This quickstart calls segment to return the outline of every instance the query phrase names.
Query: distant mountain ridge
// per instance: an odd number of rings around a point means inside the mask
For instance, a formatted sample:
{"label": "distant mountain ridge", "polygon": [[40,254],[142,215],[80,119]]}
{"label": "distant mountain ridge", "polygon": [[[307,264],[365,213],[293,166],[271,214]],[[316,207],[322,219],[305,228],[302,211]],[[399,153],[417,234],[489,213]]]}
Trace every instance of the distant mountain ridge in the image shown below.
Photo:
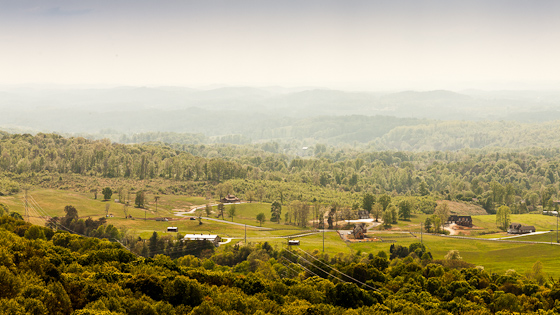
{"label": "distant mountain ridge", "polygon": [[70,133],[98,133],[102,130],[111,130],[115,133],[128,134],[136,133],[165,132],[203,134],[209,137],[236,135],[255,141],[277,139],[305,139],[333,143],[381,141],[380,137],[385,137],[383,146],[395,141],[395,134],[407,128],[418,131],[414,126],[427,125],[439,121],[490,121],[545,122],[560,119],[560,92],[548,91],[540,95],[538,91],[502,91],[492,92],[478,91],[456,92],[443,90],[425,91],[404,91],[392,93],[354,92],[325,89],[290,89],[278,87],[257,88],[251,87],[221,87],[205,90],[182,87],[118,87],[114,88],[50,89],[38,89],[28,88],[0,89],[0,128]]}

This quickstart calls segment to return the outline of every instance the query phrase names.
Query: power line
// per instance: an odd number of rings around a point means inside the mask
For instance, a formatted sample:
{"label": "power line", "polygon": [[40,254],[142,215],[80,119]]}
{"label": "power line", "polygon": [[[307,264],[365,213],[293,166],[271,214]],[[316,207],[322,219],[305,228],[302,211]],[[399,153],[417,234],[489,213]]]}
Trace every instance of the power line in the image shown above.
{"label": "power line", "polygon": [[[27,205],[41,218],[47,222],[52,218],[38,203],[33,197],[29,195],[29,197],[30,204]],[[183,253],[195,251],[205,247],[206,246],[201,245],[188,248],[169,252],[169,250],[164,249],[149,253],[152,255],[157,254],[165,254],[166,250],[168,252],[167,255],[178,253]],[[57,221],[51,221],[56,227],[67,231],[71,233],[85,237],[93,237],[78,232],[71,229],[65,226]],[[119,239],[111,239],[117,242],[126,249],[135,255],[144,257],[145,256],[139,255],[134,252],[128,247],[123,244]]]}
{"label": "power line", "polygon": [[[288,265],[285,264],[280,261],[277,261],[281,264],[287,268],[291,271],[295,273],[296,276],[299,273],[296,271]],[[286,258],[282,257],[280,258],[284,258],[284,259]]]}
{"label": "power line", "polygon": [[[317,268],[323,272],[327,275],[329,275],[336,279],[337,279],[343,282],[347,283],[349,281],[346,281],[336,276],[331,274],[323,269],[315,265],[303,257],[299,255],[295,254],[295,253],[288,250],[288,252],[289,252],[298,257],[302,259],[311,265],[312,265],[316,268]],[[314,274],[316,275],[315,272]]]}
{"label": "power line", "polygon": [[346,274],[341,272],[327,264],[318,259],[312,255],[303,250],[299,248],[298,249],[314,259],[315,260],[320,262],[324,265],[337,272],[342,275],[346,276],[346,277],[355,281],[374,290],[379,291],[379,290],[375,288],[352,277]]}
{"label": "power line", "polygon": [[292,264],[296,264],[301,267],[305,270],[314,275],[320,278],[323,278],[316,273],[307,268],[299,263],[296,263],[292,262],[283,256],[281,257],[287,261]]}

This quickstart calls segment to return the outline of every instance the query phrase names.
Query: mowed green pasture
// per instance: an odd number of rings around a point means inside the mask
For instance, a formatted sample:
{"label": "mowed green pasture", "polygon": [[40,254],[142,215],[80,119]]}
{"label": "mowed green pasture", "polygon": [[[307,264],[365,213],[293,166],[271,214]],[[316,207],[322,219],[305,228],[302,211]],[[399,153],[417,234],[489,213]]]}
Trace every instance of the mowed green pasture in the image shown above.
{"label": "mowed green pasture", "polygon": [[[339,253],[343,253],[345,254],[350,253],[354,250],[343,241],[335,231],[324,232],[325,252],[331,256]],[[319,232],[308,236],[296,237],[292,238],[295,240],[300,240],[300,246],[292,246],[292,250],[299,248],[308,252],[322,252],[323,248],[323,233]],[[287,248],[288,238],[274,238],[258,237],[254,238],[248,239],[248,243],[256,243],[267,242],[276,248]]]}
{"label": "mowed green pasture", "polygon": [[[544,266],[544,270],[549,276],[560,277],[560,246],[556,245],[515,243],[484,240],[461,239],[457,238],[428,235],[422,235],[423,242],[435,259],[443,259],[446,254],[451,250],[458,250],[463,260],[476,265],[484,266],[486,270],[502,274],[509,269],[513,269],[522,274],[531,269],[533,265],[536,261],[541,261]],[[375,254],[381,250],[389,254],[389,248],[392,242],[361,242],[357,243],[348,243],[352,249]],[[413,243],[420,242],[420,236],[415,237],[394,239],[394,245],[408,246]]]}
{"label": "mowed green pasture", "polygon": [[[236,205],[236,215],[232,221],[249,225],[257,225],[256,215],[261,212],[265,213],[267,220],[263,226],[273,230],[260,230],[232,224],[222,221],[202,220],[202,226],[198,221],[185,218],[178,219],[173,214],[176,209],[188,210],[192,206],[206,204],[205,198],[173,195],[160,195],[158,202],[158,214],[155,213],[155,203],[152,195],[146,196],[149,202],[147,210],[129,207],[129,213],[135,219],[125,219],[122,204],[109,201],[94,200],[92,193],[77,193],[64,190],[38,189],[28,192],[45,213],[51,216],[64,216],[64,206],[73,205],[78,209],[80,216],[96,218],[104,216],[106,203],[110,205],[109,213],[115,215],[107,219],[109,223],[124,229],[129,233],[148,239],[155,230],[161,235],[177,235],[165,232],[168,226],[178,226],[180,234],[194,233],[217,234],[225,238],[234,238],[233,244],[243,240],[246,234],[249,243],[257,243],[266,241],[278,248],[287,247],[287,239],[282,237],[305,232],[313,228],[304,229],[294,226],[270,222],[270,204],[262,203],[248,203]],[[560,277],[560,246],[544,244],[528,244],[490,241],[486,240],[470,240],[423,235],[424,243],[432,253],[435,259],[442,259],[449,250],[458,250],[465,261],[482,266],[492,272],[502,273],[509,269],[514,269],[521,274],[529,270],[538,259],[543,263],[545,272],[554,277]],[[343,241],[336,232],[325,232],[325,252],[331,255],[361,251],[376,254],[381,250],[389,252],[390,242],[364,242],[348,243]],[[534,214],[512,215],[512,221],[535,226],[538,231],[556,229],[556,217]],[[377,236],[403,246],[407,246],[420,240],[420,235],[413,236],[409,234],[372,230],[369,235]],[[323,251],[323,232],[297,238],[302,242],[299,248],[308,252]],[[420,224],[428,216],[416,213],[409,221],[401,221],[393,226],[394,230],[419,232]],[[23,193],[11,196],[0,196],[0,202],[8,205],[11,210],[24,214]],[[475,225],[487,228],[481,232],[496,231],[494,215],[473,216]],[[513,239],[526,241],[549,242],[552,234],[526,236]],[[36,224],[44,225],[44,220],[32,211],[30,220]],[[503,233],[480,235],[480,239],[508,236]],[[167,222],[153,220],[157,216],[163,216],[175,219]],[[230,206],[226,205],[225,214]],[[231,220],[226,214],[226,221]]]}
{"label": "mowed green pasture", "polygon": [[[538,214],[511,214],[511,222],[515,222],[520,223],[524,225],[530,225],[535,226],[536,230],[539,231],[556,229],[556,217]],[[476,227],[480,227],[487,231],[493,231],[498,232],[500,231],[496,225],[496,215],[481,215],[479,216],[473,216],[473,223]]]}
{"label": "mowed green pasture", "polygon": [[[78,211],[80,217],[89,217],[96,218],[105,216],[106,205],[109,204],[109,213],[116,217],[125,218],[124,205],[113,201],[118,197],[114,194],[110,200],[106,201],[102,201],[102,194],[98,193],[98,199],[94,199],[93,193],[82,193],[63,190],[45,189],[37,189],[28,191],[30,205],[36,205],[30,200],[34,200],[44,212],[50,216],[65,216],[64,207],[68,205],[74,206]],[[141,218],[170,217],[174,215],[173,209],[187,210],[196,205],[201,205],[206,203],[206,198],[175,195],[159,195],[157,210],[154,198],[155,195],[147,194],[146,199],[147,203],[145,209],[133,207],[134,199],[131,195],[131,204],[133,205],[128,207],[128,214],[136,218]],[[0,196],[0,202],[8,205],[10,210],[24,214],[24,193],[23,192],[10,196]],[[29,215],[33,216],[37,216],[32,209]],[[38,224],[42,220],[38,220],[38,222],[33,222]]]}
{"label": "mowed green pasture", "polygon": [[[246,203],[231,205],[225,205],[224,210],[224,220],[250,225],[261,226],[255,217],[260,213],[264,213],[266,220],[262,225],[264,227],[275,229],[290,230],[302,230],[313,228],[310,226],[303,228],[293,225],[287,224],[286,225],[282,219],[280,223],[272,222],[270,221],[271,203],[255,203]],[[228,216],[228,209],[233,206],[235,206],[236,215],[232,218]],[[218,215],[217,206],[212,206],[212,214],[214,218]],[[287,210],[283,207],[282,212],[282,217]]]}
{"label": "mowed green pasture", "polygon": [[520,241],[541,242],[545,242],[549,243],[551,242],[556,243],[557,241],[557,235],[556,230],[552,231],[548,231],[547,233],[530,235],[522,235],[518,237],[512,238],[506,238],[509,240],[516,241]]}

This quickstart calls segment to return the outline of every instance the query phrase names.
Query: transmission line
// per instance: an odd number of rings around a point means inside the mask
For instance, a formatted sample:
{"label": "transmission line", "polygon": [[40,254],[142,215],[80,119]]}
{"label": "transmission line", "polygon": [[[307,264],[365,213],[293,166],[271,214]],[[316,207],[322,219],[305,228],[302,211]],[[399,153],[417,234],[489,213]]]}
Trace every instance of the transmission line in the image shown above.
{"label": "transmission line", "polygon": [[343,273],[327,264],[318,259],[312,255],[298,248],[298,250],[299,250],[303,252],[315,260],[320,262],[324,265],[344,276],[357,282],[374,290],[379,291],[379,290],[367,284],[348,275],[344,273]]}

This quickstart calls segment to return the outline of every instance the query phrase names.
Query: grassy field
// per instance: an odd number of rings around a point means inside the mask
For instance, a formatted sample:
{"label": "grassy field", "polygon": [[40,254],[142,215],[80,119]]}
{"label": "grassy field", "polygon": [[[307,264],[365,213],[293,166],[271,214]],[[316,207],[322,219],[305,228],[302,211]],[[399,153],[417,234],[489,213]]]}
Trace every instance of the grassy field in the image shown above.
{"label": "grassy field", "polygon": [[[544,271],[551,276],[560,277],[560,246],[541,244],[527,244],[498,242],[483,240],[468,240],[428,235],[423,235],[423,242],[435,259],[443,259],[446,253],[451,250],[458,250],[463,259],[472,264],[484,266],[486,270],[502,274],[509,269],[513,269],[522,274],[531,269],[534,263],[538,260],[542,262],[544,266]],[[362,242],[360,243],[350,243],[350,247],[354,250],[360,250],[366,253],[376,253],[381,250],[388,252],[391,243],[373,242]],[[416,238],[411,237],[395,239],[394,245],[408,246],[413,243],[420,241],[420,237]]]}
{"label": "grassy field", "polygon": [[[148,203],[147,210],[129,207],[129,213],[135,219],[125,219],[122,204],[109,201],[94,200],[92,193],[78,193],[65,190],[37,189],[28,193],[46,214],[53,216],[63,216],[65,205],[73,205],[78,209],[80,216],[96,218],[104,216],[106,204],[110,205],[109,213],[115,215],[107,219],[109,223],[124,229],[129,233],[148,239],[155,230],[161,235],[177,235],[164,232],[168,226],[177,226],[181,234],[194,233],[217,234],[224,238],[234,238],[232,245],[246,237],[249,243],[268,242],[278,249],[287,246],[287,236],[305,232],[312,229],[270,222],[270,204],[262,203],[248,203],[236,205],[236,214],[232,221],[238,223],[258,226],[256,219],[257,213],[264,213],[268,220],[262,225],[272,230],[260,230],[232,224],[222,221],[203,220],[200,226],[198,220],[191,220],[174,216],[175,211],[187,210],[194,206],[207,204],[207,200],[202,197],[171,195],[161,195],[158,201],[158,213],[155,212],[155,203],[152,195],[147,196]],[[477,235],[481,240],[469,240],[423,235],[423,241],[436,259],[442,259],[449,250],[458,250],[465,261],[482,266],[493,272],[502,273],[509,269],[514,269],[520,273],[527,272],[538,259],[543,263],[545,272],[554,277],[560,277],[560,246],[540,244],[526,244],[488,241],[483,239],[505,237],[506,233],[498,231],[495,225],[495,215],[480,215],[473,217],[474,225],[483,228],[479,232],[497,232]],[[407,246],[420,240],[420,236],[402,233],[406,231],[420,232],[420,222],[425,222],[426,214],[414,214],[410,221],[401,221],[393,227],[393,232],[371,229],[370,236],[378,237],[392,242],[363,242],[349,243],[343,241],[336,232],[325,232],[325,252],[331,255],[361,251],[375,254],[381,250],[388,252],[391,243]],[[556,218],[535,214],[512,215],[512,221],[535,226],[538,231],[556,229]],[[322,251],[323,245],[323,232],[297,238],[302,242],[300,248],[309,252]],[[9,206],[11,210],[24,214],[23,193],[12,196],[0,196],[0,202]],[[551,240],[551,233],[539,235],[525,236],[512,240],[547,242]],[[44,220],[31,210],[31,221],[36,224],[44,225]],[[168,222],[153,220],[163,216],[175,219]],[[227,215],[228,204],[225,210],[227,222],[232,220]],[[552,238],[556,240],[555,232]],[[211,216],[216,217],[215,211]]]}
{"label": "grassy field", "polygon": [[[273,222],[270,221],[270,214],[271,204],[267,203],[254,203],[248,203],[238,204],[234,205],[236,209],[236,214],[233,219],[228,216],[228,209],[232,207],[233,205],[225,205],[224,212],[224,216],[225,220],[248,225],[260,226],[260,223],[256,220],[256,216],[260,213],[265,213],[266,221],[261,225],[264,227],[276,229],[295,230],[303,230],[305,229],[297,226],[284,224],[282,220],[279,225],[279,223]],[[217,214],[217,208],[215,205],[212,209],[214,218]],[[284,208],[283,211],[287,211]]]}
{"label": "grassy field", "polygon": [[[556,230],[556,217],[543,215],[539,214],[511,214],[511,222],[515,222],[520,223],[524,225],[534,225],[537,231],[549,230],[553,229]],[[494,231],[498,232],[499,230],[496,226],[496,215],[482,215],[480,216],[473,216],[473,223],[475,226],[484,228],[487,231]]]}

